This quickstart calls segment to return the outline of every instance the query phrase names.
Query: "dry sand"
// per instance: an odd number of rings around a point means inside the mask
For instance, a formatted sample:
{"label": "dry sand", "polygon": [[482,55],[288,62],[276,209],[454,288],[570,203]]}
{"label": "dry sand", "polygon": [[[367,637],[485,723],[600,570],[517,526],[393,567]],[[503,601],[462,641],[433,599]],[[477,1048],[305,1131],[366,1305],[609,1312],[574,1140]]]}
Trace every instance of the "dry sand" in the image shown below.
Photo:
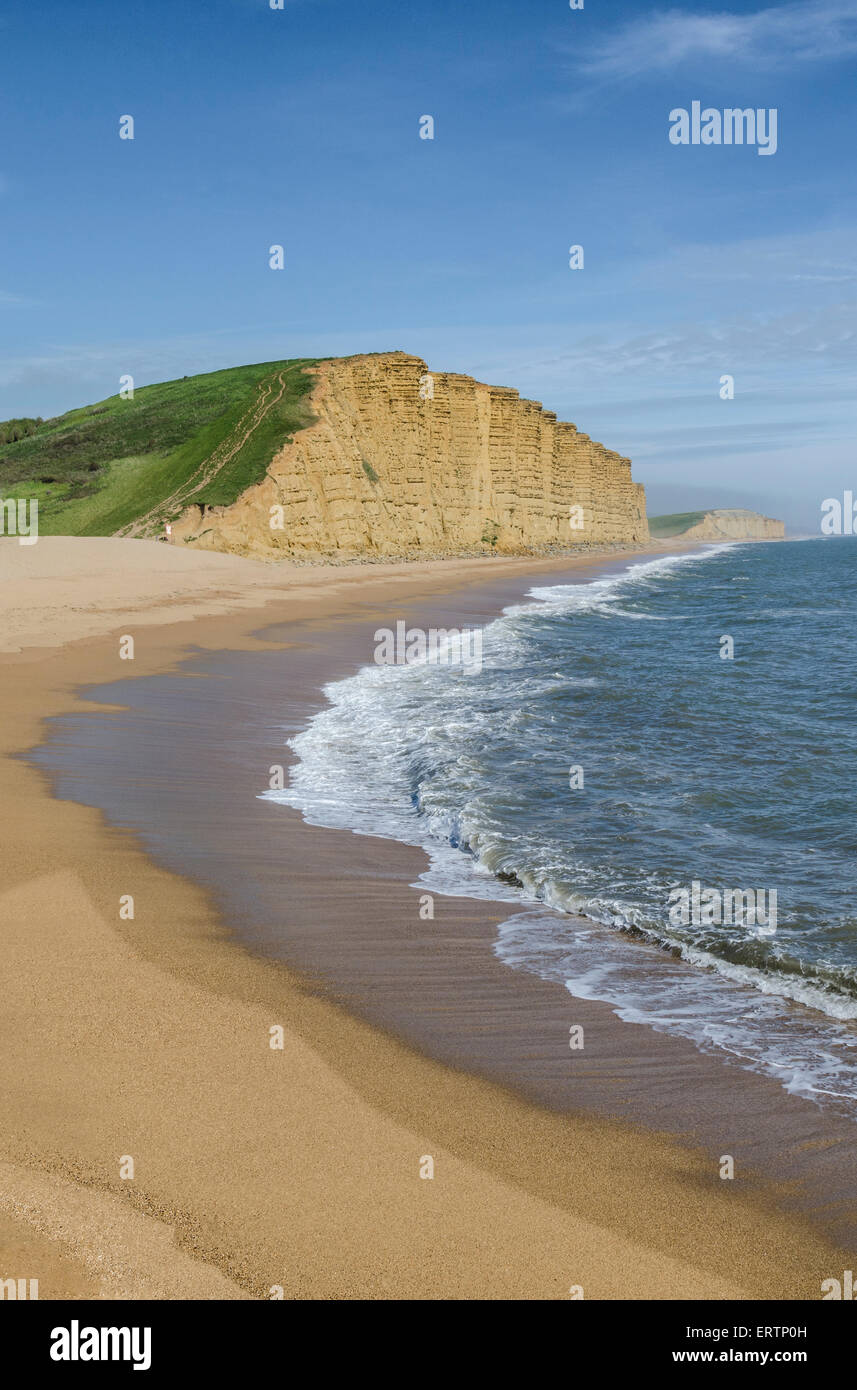
{"label": "dry sand", "polygon": [[[850,1262],[803,1220],[779,1210],[774,1192],[749,1195],[718,1178],[708,1157],[633,1125],[550,1113],[489,1082],[440,1065],[349,1014],[280,964],[254,957],[236,945],[205,892],[150,862],[131,834],[108,829],[99,812],[53,798],[41,773],[15,756],[41,741],[44,718],[77,708],[76,688],[169,669],[187,649],[265,649],[252,632],[273,621],[343,615],[367,593],[398,597],[447,592],[482,577],[551,567],[521,559],[319,569],[268,566],[217,554],[195,555],[148,541],[44,539],[31,548],[0,540],[3,669],[0,777],[4,852],[0,912],[0,1047],[0,1278],[39,1278],[41,1297],[265,1298],[279,1285],[287,1298],[566,1298],[576,1285],[590,1298],[806,1297]],[[132,893],[152,927],[119,919],[119,899]],[[119,638],[127,633],[137,640],[134,663],[119,661]],[[268,1046],[271,1025],[285,1029],[282,1051]],[[123,1155],[135,1159],[134,1180],[119,1178]],[[434,1158],[434,1180],[419,1179],[425,1155]]]}

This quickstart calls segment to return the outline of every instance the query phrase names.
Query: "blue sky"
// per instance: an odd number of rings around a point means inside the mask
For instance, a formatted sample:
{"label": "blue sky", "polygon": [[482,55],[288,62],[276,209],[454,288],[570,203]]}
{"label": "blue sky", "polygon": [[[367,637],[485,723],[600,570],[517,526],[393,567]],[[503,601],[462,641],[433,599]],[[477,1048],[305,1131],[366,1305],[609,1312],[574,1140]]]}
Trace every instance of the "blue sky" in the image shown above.
{"label": "blue sky", "polygon": [[[857,103],[857,0],[665,6],[592,0],[572,11],[567,0],[359,0],[286,0],[283,12],[263,0],[6,0],[0,27],[4,76],[0,98],[0,417],[52,414],[115,393],[125,372],[139,384],[271,358],[401,348],[422,355],[435,370],[457,370],[519,389],[631,458],[655,511],[698,505],[756,505],[804,530],[817,530],[819,501],[857,484],[855,107]],[[674,146],[668,139],[670,110],[705,106],[778,109],[778,152],[765,158],[752,146]],[[285,246],[285,271],[268,269],[268,247]],[[135,141],[119,140],[119,117],[135,116]],[[584,245],[584,270],[569,270],[568,247]],[[435,140],[419,140],[419,117],[435,117]],[[720,376],[735,378],[735,399],[720,400]]]}

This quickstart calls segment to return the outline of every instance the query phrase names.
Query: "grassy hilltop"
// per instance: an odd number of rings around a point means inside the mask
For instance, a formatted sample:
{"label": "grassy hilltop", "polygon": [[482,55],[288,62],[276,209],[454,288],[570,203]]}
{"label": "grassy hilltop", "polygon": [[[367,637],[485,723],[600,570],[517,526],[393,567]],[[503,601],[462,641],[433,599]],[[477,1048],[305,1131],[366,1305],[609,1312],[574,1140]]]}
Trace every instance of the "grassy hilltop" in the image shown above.
{"label": "grassy hilltop", "polygon": [[701,523],[708,514],[705,510],[684,513],[663,515],[648,518],[650,534],[656,539],[667,539],[682,534],[695,525]]}
{"label": "grassy hilltop", "polygon": [[40,531],[44,534],[109,535],[133,525],[138,534],[153,533],[191,501],[215,505],[230,505],[246,487],[261,481],[272,458],[291,435],[311,422],[307,398],[314,382],[305,370],[315,359],[296,359],[234,368],[136,389],[133,401],[114,397],[46,421],[28,420],[0,422],[0,497],[38,498]]}
{"label": "grassy hilltop", "polygon": [[668,539],[685,536],[693,540],[719,541],[738,540],[779,540],[785,537],[784,522],[744,508],[714,508],[709,510],[649,517],[649,530],[652,537],[658,539]]}

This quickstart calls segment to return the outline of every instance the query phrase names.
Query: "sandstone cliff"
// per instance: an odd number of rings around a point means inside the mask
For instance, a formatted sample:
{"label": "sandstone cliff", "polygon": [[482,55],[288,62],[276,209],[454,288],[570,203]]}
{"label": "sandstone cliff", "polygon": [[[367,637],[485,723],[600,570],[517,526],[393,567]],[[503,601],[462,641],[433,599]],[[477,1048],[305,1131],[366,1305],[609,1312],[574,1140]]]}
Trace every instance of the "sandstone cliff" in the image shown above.
{"label": "sandstone cliff", "polygon": [[515,554],[584,544],[648,542],[644,489],[631,480],[631,463],[512,389],[485,385],[464,374],[430,373],[422,359],[397,352],[327,360],[314,369],[317,379],[310,401],[315,423],[298,433],[273,459],[262,482],[246,490],[230,507],[189,506],[173,527],[174,540],[216,550],[311,559],[320,555],[344,558],[452,555],[490,549]]}
{"label": "sandstone cliff", "polygon": [[784,538],[785,528],[784,523],[745,509],[716,509],[701,513],[691,513],[680,516],[653,517],[649,520],[652,537],[661,538],[680,535],[682,540],[718,541],[739,540],[776,540]]}

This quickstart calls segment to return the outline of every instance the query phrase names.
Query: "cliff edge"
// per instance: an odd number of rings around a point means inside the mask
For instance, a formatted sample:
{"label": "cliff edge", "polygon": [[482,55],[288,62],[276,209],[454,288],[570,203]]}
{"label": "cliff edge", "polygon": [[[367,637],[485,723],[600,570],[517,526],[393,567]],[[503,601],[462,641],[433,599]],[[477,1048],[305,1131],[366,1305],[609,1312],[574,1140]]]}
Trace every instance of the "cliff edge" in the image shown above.
{"label": "cliff edge", "polygon": [[784,540],[785,527],[783,522],[746,509],[714,509],[709,511],[669,515],[649,518],[650,534],[655,540],[681,536],[681,540],[719,541],[740,540]]}
{"label": "cliff edge", "polygon": [[507,554],[551,551],[589,544],[646,544],[649,540],[643,488],[631,479],[631,463],[512,389],[486,385],[464,374],[430,373],[424,360],[400,351],[326,360],[306,369],[315,378],[308,403],[314,422],[301,430],[273,456],[263,479],[226,506],[187,505],[173,525],[173,541],[203,548],[260,556],[359,558],[448,556],[490,550]]}

